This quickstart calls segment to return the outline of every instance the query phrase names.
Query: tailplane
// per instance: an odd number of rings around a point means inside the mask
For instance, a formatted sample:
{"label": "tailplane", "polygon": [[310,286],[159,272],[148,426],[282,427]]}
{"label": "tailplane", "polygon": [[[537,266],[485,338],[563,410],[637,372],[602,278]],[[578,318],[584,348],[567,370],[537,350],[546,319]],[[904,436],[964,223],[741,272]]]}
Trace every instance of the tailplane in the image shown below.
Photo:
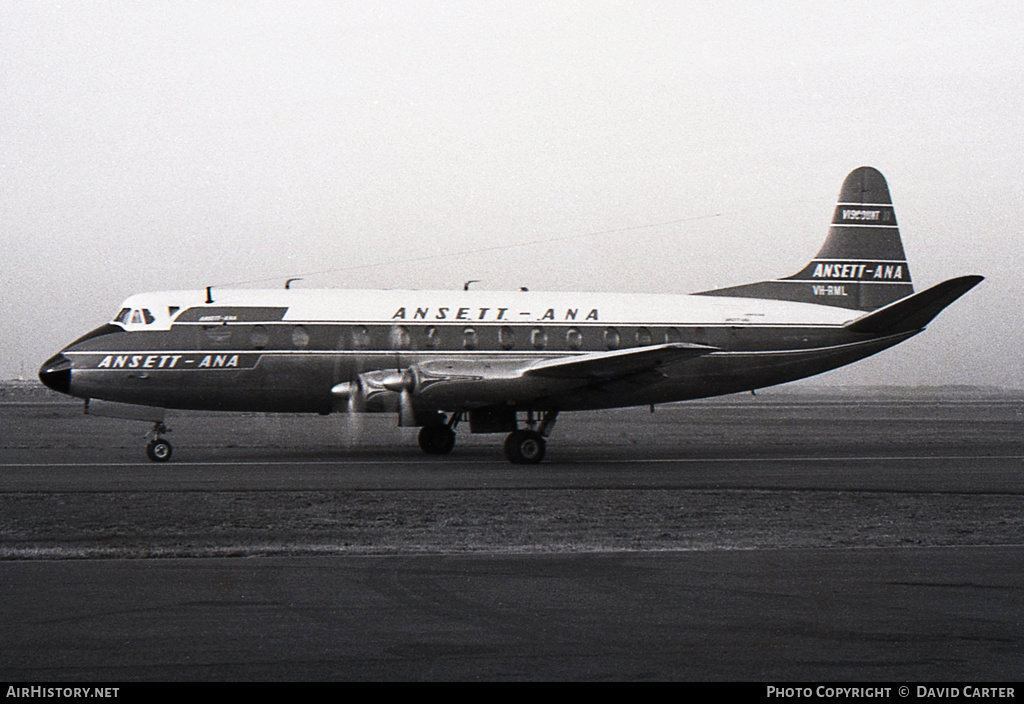
{"label": "tailplane", "polygon": [[789,277],[756,283],[702,292],[696,295],[743,297],[804,302],[867,311],[875,310],[915,293],[886,181],[879,171],[871,167],[860,167],[849,174],[843,183],[826,241],[816,256],[799,272]]}
{"label": "tailplane", "polygon": [[864,315],[848,323],[844,327],[851,332],[875,335],[892,335],[921,330],[936,316],[949,305],[982,281],[984,277],[971,275],[949,280],[916,294]]}

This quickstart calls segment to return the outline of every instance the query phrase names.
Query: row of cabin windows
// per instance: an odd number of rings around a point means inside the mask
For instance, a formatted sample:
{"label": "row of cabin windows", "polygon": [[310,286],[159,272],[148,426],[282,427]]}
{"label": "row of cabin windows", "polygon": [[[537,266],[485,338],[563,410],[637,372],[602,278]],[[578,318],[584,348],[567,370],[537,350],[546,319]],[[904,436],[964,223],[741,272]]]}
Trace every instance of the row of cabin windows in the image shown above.
{"label": "row of cabin windows", "polygon": [[[344,328],[335,341],[337,349],[367,350],[374,349],[409,350],[442,350],[442,335],[450,341],[444,346],[450,350],[454,343],[469,351],[480,349],[514,350],[520,342],[519,349],[546,350],[549,346],[574,351],[583,350],[585,346],[584,331],[573,326],[564,330],[564,344],[560,344],[558,333],[539,326],[526,329],[503,326],[497,329],[496,338],[492,329],[462,328],[418,327],[411,329],[402,325],[388,327],[385,338],[381,329],[357,325]],[[601,335],[601,346],[608,350],[615,350],[624,347],[679,342],[683,339],[677,328],[658,329],[657,336],[647,327],[639,327],[625,335],[613,326],[602,329],[587,328],[587,336],[592,340],[589,349],[596,349],[592,335]],[[204,342],[214,347],[227,347],[233,344],[232,339],[238,327],[218,325],[201,328]],[[311,332],[305,326],[297,325],[290,329],[290,345],[296,349],[307,349],[312,341]],[[271,341],[270,328],[257,324],[249,332],[249,341],[255,349],[267,349]],[[448,336],[458,334],[460,338],[458,342]]]}

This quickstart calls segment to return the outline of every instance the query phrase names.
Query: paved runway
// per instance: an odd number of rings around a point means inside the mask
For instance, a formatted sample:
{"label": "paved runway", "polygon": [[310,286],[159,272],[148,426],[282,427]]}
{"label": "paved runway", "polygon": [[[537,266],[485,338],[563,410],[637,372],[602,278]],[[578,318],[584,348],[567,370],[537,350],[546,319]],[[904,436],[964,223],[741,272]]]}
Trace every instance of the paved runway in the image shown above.
{"label": "paved runway", "polygon": [[723,403],[588,415],[560,424],[545,464],[526,468],[505,464],[493,436],[463,438],[449,459],[421,457],[406,433],[367,419],[369,438],[353,443],[334,418],[184,417],[174,424],[175,461],[166,466],[142,462],[139,426],[83,417],[71,405],[0,405],[0,633],[0,675],[9,680],[438,679],[671,679],[985,681],[1018,679],[1024,663],[1024,495],[1024,402],[1016,398],[823,403],[759,398],[750,403]]}
{"label": "paved runway", "polygon": [[26,561],[1,564],[3,600],[0,621],[4,642],[0,673],[6,680],[461,680],[484,679],[846,681],[965,682],[1020,680],[1024,610],[1020,547],[720,551],[683,553],[346,557],[168,560]]}

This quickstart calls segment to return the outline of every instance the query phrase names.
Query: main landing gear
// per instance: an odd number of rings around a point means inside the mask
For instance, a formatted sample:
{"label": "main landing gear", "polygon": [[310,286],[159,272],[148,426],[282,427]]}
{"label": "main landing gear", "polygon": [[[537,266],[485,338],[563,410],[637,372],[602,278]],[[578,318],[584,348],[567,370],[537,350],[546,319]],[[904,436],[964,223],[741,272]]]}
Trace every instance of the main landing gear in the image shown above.
{"label": "main landing gear", "polygon": [[518,429],[507,436],[503,446],[504,452],[509,461],[515,464],[536,464],[542,461],[546,451],[546,439],[536,431],[525,429]]}
{"label": "main landing gear", "polygon": [[418,442],[422,450],[428,454],[441,455],[450,453],[454,447],[456,440],[455,428],[458,424],[461,414],[457,412],[452,414],[451,419],[446,423],[426,425],[421,428],[418,437]]}
{"label": "main landing gear", "polygon": [[[546,450],[546,439],[554,425],[557,415],[557,411],[546,412],[539,416],[531,411],[527,413],[526,428],[518,428],[518,422],[513,413],[508,423],[516,428],[506,437],[503,448],[505,454],[509,461],[515,464],[537,464],[543,460]],[[448,421],[424,425],[417,436],[420,447],[426,454],[441,455],[451,453],[456,441],[455,429],[464,414],[460,412],[453,412]],[[489,429],[482,432],[493,432]],[[476,421],[471,420],[471,425]]]}
{"label": "main landing gear", "polygon": [[165,462],[170,460],[173,448],[169,441],[160,437],[162,433],[170,432],[163,422],[154,422],[153,429],[145,436],[151,438],[146,448],[146,453],[150,460],[156,462]]}
{"label": "main landing gear", "polygon": [[537,464],[543,460],[546,450],[546,439],[554,425],[558,415],[558,411],[550,411],[543,414],[539,420],[535,415],[534,411],[527,412],[526,429],[516,429],[507,436],[504,445],[504,452],[509,461],[515,464]]}

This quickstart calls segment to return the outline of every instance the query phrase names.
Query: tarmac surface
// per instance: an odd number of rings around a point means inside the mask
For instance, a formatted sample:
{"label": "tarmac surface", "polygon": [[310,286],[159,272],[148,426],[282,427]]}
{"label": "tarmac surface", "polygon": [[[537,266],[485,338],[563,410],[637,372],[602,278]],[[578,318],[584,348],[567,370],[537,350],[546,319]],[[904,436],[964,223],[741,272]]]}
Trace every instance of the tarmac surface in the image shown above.
{"label": "tarmac surface", "polygon": [[393,427],[393,419],[199,414],[170,417],[175,455],[169,464],[150,464],[143,455],[145,424],[82,416],[79,404],[47,398],[0,398],[0,675],[8,681],[257,680],[432,680],[505,679],[989,682],[1018,680],[1024,663],[1024,396],[951,392],[882,397],[763,394],[667,407],[569,415],[559,419],[543,465],[512,466],[501,456],[501,436],[463,434],[450,457],[424,457],[415,446],[415,433]]}

